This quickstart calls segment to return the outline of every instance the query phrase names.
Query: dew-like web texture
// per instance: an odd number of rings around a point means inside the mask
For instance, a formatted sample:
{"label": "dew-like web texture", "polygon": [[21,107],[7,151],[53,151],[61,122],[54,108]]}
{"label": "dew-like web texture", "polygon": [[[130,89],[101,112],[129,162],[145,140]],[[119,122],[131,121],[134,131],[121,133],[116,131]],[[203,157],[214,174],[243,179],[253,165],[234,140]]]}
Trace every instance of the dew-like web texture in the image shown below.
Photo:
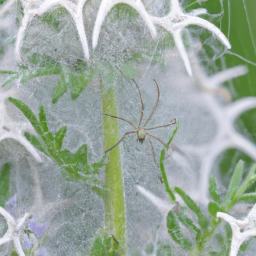
{"label": "dew-like web texture", "polygon": [[[62,147],[75,153],[82,144],[87,144],[89,164],[99,161],[104,156],[102,129],[101,77],[96,74],[109,73],[109,66],[113,68],[112,84],[116,89],[116,100],[118,115],[138,125],[141,113],[141,104],[139,95],[135,85],[121,70],[124,63],[136,62],[136,81],[141,91],[145,109],[142,124],[147,120],[157,99],[157,89],[154,78],[160,87],[160,99],[154,114],[146,127],[153,127],[166,124],[176,117],[180,127],[165,160],[165,167],[171,188],[178,186],[184,190],[201,205],[206,206],[209,199],[207,184],[201,184],[212,174],[216,175],[220,187],[225,191],[231,171],[241,156],[249,162],[256,160],[256,154],[248,155],[242,147],[235,145],[228,152],[226,147],[214,156],[212,162],[203,162],[206,157],[203,153],[210,153],[219,146],[214,144],[214,140],[222,121],[214,114],[217,106],[221,112],[227,104],[222,96],[201,89],[197,80],[189,77],[172,36],[156,25],[158,35],[154,41],[142,17],[132,8],[122,4],[116,5],[107,16],[101,27],[97,48],[92,49],[93,30],[101,0],[88,0],[83,7],[83,18],[90,56],[90,64],[94,69],[95,75],[76,100],[71,100],[70,89],[61,97],[56,104],[52,104],[52,95],[60,76],[54,74],[54,67],[60,65],[79,70],[80,63],[84,61],[84,52],[76,26],[69,11],[62,6],[56,5],[40,16],[34,14],[27,26],[20,49],[21,59],[20,65],[25,65],[30,69],[35,69],[45,65],[50,57],[52,64],[52,75],[34,78],[22,84],[16,79],[5,89],[0,89],[1,94],[12,89],[11,96],[22,100],[38,116],[40,105],[44,106],[50,131],[56,133],[60,127],[67,126],[67,132]],[[101,198],[91,191],[89,187],[81,183],[67,181],[60,173],[60,168],[48,157],[41,153],[42,163],[37,163],[31,154],[23,146],[13,139],[7,139],[0,142],[0,164],[11,162],[11,188],[10,197],[16,195],[15,217],[19,218],[29,211],[38,222],[46,225],[47,238],[44,245],[51,256],[87,255],[95,233],[104,224],[104,205]],[[232,1],[215,1],[214,5],[209,1],[194,1],[180,1],[183,11],[195,15],[192,10],[205,7],[207,11],[198,16],[218,26],[231,42],[232,49],[228,50],[211,32],[199,26],[191,25],[182,30],[182,37],[192,68],[201,65],[203,74],[212,75],[222,70],[241,64],[248,64],[249,75],[229,81],[223,86],[229,90],[233,100],[256,95],[255,82],[255,27],[246,1],[240,1],[241,8],[233,6]],[[120,144],[127,216],[127,242],[130,255],[155,255],[160,241],[170,245],[175,255],[185,255],[183,251],[172,241],[166,229],[166,216],[141,194],[135,186],[139,185],[168,203],[168,197],[162,183],[160,170],[154,161],[150,139],[158,162],[163,145],[157,140],[148,136],[142,145],[135,134],[130,134]],[[24,11],[24,3],[38,8],[43,1],[23,1],[9,5],[7,12],[0,12],[0,70],[17,70],[15,52],[15,39],[21,24]],[[31,127],[26,128],[27,120],[22,113],[9,102],[6,97],[1,103],[0,109],[8,109],[2,116],[1,127],[10,127],[16,131],[30,131]],[[232,127],[255,147],[255,124],[249,121],[256,111],[250,112],[250,116],[243,113],[242,118],[232,123]],[[254,49],[254,56],[249,55],[247,49],[235,43],[237,36],[234,17],[241,14],[249,36],[248,47]],[[142,1],[147,12],[152,16],[163,17],[170,12],[169,1],[152,0]],[[160,128],[149,132],[166,143],[174,130],[174,125],[164,128]],[[134,128],[127,123],[119,120],[119,138]],[[31,59],[36,54],[46,57],[45,62],[31,63]],[[8,244],[0,245],[0,254],[8,252]],[[208,173],[203,180],[202,163],[208,166]],[[0,231],[4,229],[4,219],[0,216]],[[104,182],[104,167],[98,176]],[[153,252],[147,254],[148,249],[153,244]],[[246,255],[253,255],[251,247]],[[215,103],[210,105],[207,97]],[[0,76],[0,83],[6,80]],[[188,236],[192,243],[194,238]],[[76,1],[69,1],[76,5]],[[196,216],[189,216],[194,220]]]}

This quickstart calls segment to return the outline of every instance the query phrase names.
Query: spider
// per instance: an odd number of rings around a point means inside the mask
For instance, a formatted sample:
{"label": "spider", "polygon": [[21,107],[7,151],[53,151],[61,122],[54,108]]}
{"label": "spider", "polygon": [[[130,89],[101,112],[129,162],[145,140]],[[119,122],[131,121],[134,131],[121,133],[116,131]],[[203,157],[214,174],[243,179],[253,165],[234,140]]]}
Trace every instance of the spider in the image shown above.
{"label": "spider", "polygon": [[[113,118],[122,120],[128,123],[135,128],[135,129],[136,130],[125,133],[123,137],[114,145],[110,148],[105,151],[105,153],[106,153],[110,151],[120,144],[121,140],[122,142],[126,136],[132,134],[137,133],[137,136],[140,143],[144,143],[146,136],[147,135],[157,140],[166,146],[166,144],[160,139],[146,132],[146,131],[168,126],[172,125],[176,123],[176,118],[172,119],[169,124],[154,127],[150,128],[146,128],[146,126],[151,119],[153,115],[158,104],[158,103],[160,96],[160,92],[159,87],[155,79],[153,79],[156,85],[158,91],[158,95],[156,103],[151,113],[143,126],[141,126],[141,122],[143,117],[144,107],[144,106],[141,93],[139,87],[134,79],[132,79],[132,80],[135,84],[138,90],[141,102],[141,113],[139,123],[137,127],[133,122],[132,122],[124,118],[119,117],[107,114],[102,114],[105,116]],[[156,161],[155,156],[154,149],[151,141],[149,138],[149,142],[151,146],[154,158],[155,163],[158,165]]]}

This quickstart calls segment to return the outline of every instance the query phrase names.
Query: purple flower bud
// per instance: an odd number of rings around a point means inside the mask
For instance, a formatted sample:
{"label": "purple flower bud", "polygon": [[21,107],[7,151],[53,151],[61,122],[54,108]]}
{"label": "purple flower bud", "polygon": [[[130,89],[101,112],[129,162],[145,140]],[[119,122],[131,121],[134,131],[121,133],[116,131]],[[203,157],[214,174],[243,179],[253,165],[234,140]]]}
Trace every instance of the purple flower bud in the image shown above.
{"label": "purple flower bud", "polygon": [[35,256],[50,256],[50,255],[46,248],[44,247],[39,248],[35,253]]}
{"label": "purple flower bud", "polygon": [[46,224],[40,224],[35,220],[37,219],[32,218],[29,223],[29,229],[40,238],[42,237],[46,229]]}
{"label": "purple flower bud", "polygon": [[14,217],[15,217],[16,207],[16,194],[8,200],[5,204],[5,209]]}

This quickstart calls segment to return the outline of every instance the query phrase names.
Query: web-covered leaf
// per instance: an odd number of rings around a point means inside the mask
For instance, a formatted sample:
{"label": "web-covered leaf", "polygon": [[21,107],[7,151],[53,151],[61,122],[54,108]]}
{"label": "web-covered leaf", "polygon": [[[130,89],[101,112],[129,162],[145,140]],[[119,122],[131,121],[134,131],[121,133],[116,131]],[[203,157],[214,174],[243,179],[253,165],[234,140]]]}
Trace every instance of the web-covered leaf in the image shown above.
{"label": "web-covered leaf", "polygon": [[99,230],[98,231],[94,238],[89,251],[89,256],[119,256],[122,254],[119,254],[117,250],[114,248],[118,248],[118,241],[112,236],[114,235],[108,234],[103,228]]}
{"label": "web-covered leaf", "polygon": [[223,212],[223,210],[218,204],[214,202],[210,202],[208,205],[208,210],[212,217],[216,217],[217,212]]}
{"label": "web-covered leaf", "polygon": [[157,246],[156,256],[173,256],[174,254],[172,253],[172,249],[170,245],[161,243],[159,242]]}
{"label": "web-covered leaf", "polygon": [[177,216],[179,221],[192,233],[196,234],[196,236],[198,239],[201,235],[201,231],[200,230],[194,223],[183,211],[180,211],[176,213]]}
{"label": "web-covered leaf", "polygon": [[173,139],[177,132],[179,127],[179,123],[176,123],[176,125],[175,129],[172,134],[168,142],[161,152],[160,157],[160,169],[162,176],[165,187],[166,190],[169,195],[171,200],[174,201],[175,201],[175,196],[170,187],[168,181],[167,176],[166,174],[164,165],[165,155]]}
{"label": "web-covered leaf", "polygon": [[244,168],[244,163],[240,160],[237,165],[235,169],[234,173],[230,182],[229,185],[228,191],[225,197],[224,202],[225,203],[231,200],[232,196],[233,197],[237,190],[239,185],[240,185],[242,178],[242,176]]}
{"label": "web-covered leaf", "polygon": [[3,165],[0,170],[0,206],[4,208],[6,201],[9,199],[10,195],[10,172],[11,164],[9,163],[7,163]]}
{"label": "web-covered leaf", "polygon": [[220,194],[218,190],[217,184],[215,178],[212,176],[211,175],[209,182],[209,193],[211,197],[217,204],[221,204]]}
{"label": "web-covered leaf", "polygon": [[199,207],[197,205],[192,199],[192,198],[187,195],[181,188],[177,187],[174,188],[174,189],[176,193],[178,193],[181,197],[189,209],[193,211],[196,215],[198,219],[198,222],[203,231],[204,230],[208,227],[209,223],[208,219],[203,213]]}
{"label": "web-covered leaf", "polygon": [[35,129],[38,135],[29,134],[31,133],[26,132],[25,135],[32,145],[52,159],[61,169],[61,173],[67,180],[74,181],[82,181],[94,190],[99,195],[103,196],[104,192],[104,186],[100,180],[95,175],[99,173],[99,169],[106,164],[106,155],[98,162],[89,165],[88,160],[87,144],[82,144],[75,154],[66,149],[63,150],[62,147],[63,140],[65,136],[67,128],[66,126],[62,127],[57,131],[55,135],[49,131],[46,115],[43,106],[40,107],[39,116],[39,121],[35,115],[29,107],[19,100],[13,98],[9,98],[10,102],[12,102],[27,118]]}
{"label": "web-covered leaf", "polygon": [[170,210],[167,216],[167,224],[168,232],[174,241],[183,249],[187,251],[191,249],[192,245],[192,244],[183,234],[180,227],[176,216],[174,212]]}

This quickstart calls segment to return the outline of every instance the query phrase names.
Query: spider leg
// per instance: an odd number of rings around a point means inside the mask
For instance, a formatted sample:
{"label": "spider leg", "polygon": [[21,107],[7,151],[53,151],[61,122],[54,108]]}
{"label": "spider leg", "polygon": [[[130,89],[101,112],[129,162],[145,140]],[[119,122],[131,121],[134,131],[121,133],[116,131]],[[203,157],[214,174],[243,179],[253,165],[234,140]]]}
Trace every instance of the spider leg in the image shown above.
{"label": "spider leg", "polygon": [[145,134],[157,140],[163,144],[163,145],[167,146],[162,140],[148,133]]}
{"label": "spider leg", "polygon": [[166,127],[171,125],[176,124],[176,118],[175,118],[171,120],[171,123],[164,125],[150,128],[145,128],[145,130],[151,130],[163,127]]}
{"label": "spider leg", "polygon": [[144,106],[141,93],[139,88],[135,80],[133,79],[132,79],[136,86],[138,90],[140,96],[141,104],[142,108],[141,106],[141,113],[140,120],[138,126],[137,130],[139,127],[140,127],[143,116],[144,110]]}
{"label": "spider leg", "polygon": [[128,135],[133,133],[137,133],[137,131],[130,131],[132,132],[127,132],[116,144],[104,152],[106,153],[110,151],[116,147],[118,145],[119,145],[120,142]]}
{"label": "spider leg", "polygon": [[143,127],[145,127],[150,120],[155,111],[156,108],[160,97],[160,92],[159,87],[155,79],[153,79],[156,84],[158,92],[158,95],[156,103],[150,115],[146,121]]}
{"label": "spider leg", "polygon": [[118,119],[125,121],[135,128],[136,130],[137,128],[134,123],[126,119],[119,117],[107,114],[102,114],[102,115],[113,118]]}
{"label": "spider leg", "polygon": [[154,149],[152,143],[150,139],[149,140],[152,150],[154,161],[157,166],[158,168],[159,166],[159,165],[156,160],[155,155]]}

